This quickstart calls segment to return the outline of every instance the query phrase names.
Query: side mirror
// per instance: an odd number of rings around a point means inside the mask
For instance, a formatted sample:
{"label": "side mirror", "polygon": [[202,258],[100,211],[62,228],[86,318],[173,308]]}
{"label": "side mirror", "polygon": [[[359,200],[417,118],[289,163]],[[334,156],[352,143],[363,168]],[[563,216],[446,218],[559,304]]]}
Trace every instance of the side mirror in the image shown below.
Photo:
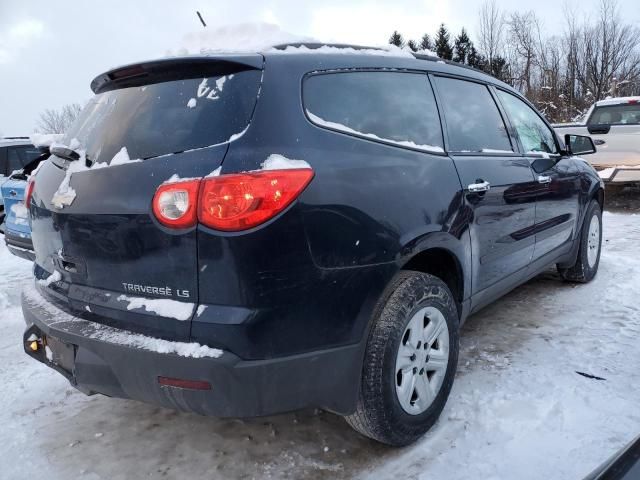
{"label": "side mirror", "polygon": [[565,134],[565,144],[567,151],[571,155],[583,155],[596,153],[596,148],[594,143],[592,139],[588,136],[569,134]]}

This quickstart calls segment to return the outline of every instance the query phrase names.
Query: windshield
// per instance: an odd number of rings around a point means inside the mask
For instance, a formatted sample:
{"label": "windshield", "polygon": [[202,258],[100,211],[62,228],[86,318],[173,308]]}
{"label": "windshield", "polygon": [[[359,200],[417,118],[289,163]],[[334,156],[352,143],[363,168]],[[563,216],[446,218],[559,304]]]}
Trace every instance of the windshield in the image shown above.
{"label": "windshield", "polygon": [[261,75],[260,71],[251,70],[229,75],[179,80],[118,89],[96,95],[87,105],[62,142],[75,148],[85,149],[87,158],[95,162],[110,162],[124,146],[130,159],[143,159],[221,143],[228,141],[230,137],[243,131],[249,123],[256,102]]}
{"label": "windshield", "polygon": [[588,125],[604,124],[615,125],[636,124],[640,124],[640,103],[633,104],[625,104],[605,106],[600,106],[595,108],[588,122]]}

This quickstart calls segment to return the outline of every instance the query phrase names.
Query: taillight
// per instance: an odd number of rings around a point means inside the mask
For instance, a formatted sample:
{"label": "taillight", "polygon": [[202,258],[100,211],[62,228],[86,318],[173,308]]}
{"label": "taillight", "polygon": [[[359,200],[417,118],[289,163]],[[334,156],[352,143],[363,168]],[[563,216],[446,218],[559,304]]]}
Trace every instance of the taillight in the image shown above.
{"label": "taillight", "polygon": [[226,231],[238,231],[254,227],[272,218],[293,202],[310,182],[314,175],[313,170],[309,168],[301,169],[269,170],[217,176],[204,179],[200,194],[198,213],[199,222],[211,228]]}
{"label": "taillight", "polygon": [[31,199],[33,191],[35,184],[35,177],[31,176],[28,181],[26,189],[25,200],[25,204],[27,209],[30,207]]}
{"label": "taillight", "polygon": [[153,213],[160,223],[168,227],[177,228],[186,228],[194,226],[197,222],[197,211],[198,193],[200,186],[200,179],[163,184],[159,186],[155,194],[153,200]]}

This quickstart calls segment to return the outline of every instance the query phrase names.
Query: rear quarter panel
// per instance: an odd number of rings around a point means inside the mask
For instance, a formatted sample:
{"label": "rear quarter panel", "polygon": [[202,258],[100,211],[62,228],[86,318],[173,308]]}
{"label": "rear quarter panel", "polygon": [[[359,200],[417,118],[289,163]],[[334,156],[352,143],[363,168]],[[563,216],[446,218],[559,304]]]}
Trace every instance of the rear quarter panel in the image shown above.
{"label": "rear quarter panel", "polygon": [[194,340],[215,336],[229,343],[234,341],[233,329],[243,329],[249,342],[236,349],[250,357],[278,355],[359,342],[368,325],[373,308],[390,279],[412,256],[424,249],[436,246],[454,251],[464,269],[470,264],[466,218],[460,183],[453,163],[448,157],[390,146],[327,130],[312,124],[305,116],[300,94],[303,75],[317,69],[338,68],[342,60],[335,55],[313,60],[299,56],[274,55],[267,58],[262,91],[251,126],[244,136],[231,144],[222,167],[222,174],[258,169],[271,153],[306,161],[314,168],[315,178],[295,203],[276,219],[250,232],[240,234],[226,234],[199,228],[200,303],[227,307],[229,314],[226,319],[212,316],[220,308],[206,310],[193,321],[192,336]]}

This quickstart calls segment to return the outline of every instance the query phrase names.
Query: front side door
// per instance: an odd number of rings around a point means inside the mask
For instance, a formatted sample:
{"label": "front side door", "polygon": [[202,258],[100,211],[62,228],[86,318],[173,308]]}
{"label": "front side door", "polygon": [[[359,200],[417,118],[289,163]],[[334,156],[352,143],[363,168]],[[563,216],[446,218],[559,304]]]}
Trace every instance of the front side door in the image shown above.
{"label": "front side door", "polygon": [[456,166],[462,185],[466,208],[470,208],[470,232],[473,258],[472,289],[474,309],[494,297],[525,273],[533,254],[535,242],[533,230],[535,219],[535,180],[528,161],[520,154],[508,132],[503,116],[490,90],[485,84],[450,77],[434,76],[433,81],[437,89],[439,102],[447,134],[447,149]]}
{"label": "front side door", "polygon": [[508,115],[519,140],[525,156],[531,165],[537,182],[535,234],[536,243],[533,260],[541,259],[546,255],[559,255],[570,249],[578,226],[580,181],[579,172],[573,158],[561,156],[555,133],[530,106],[512,94],[498,89],[497,96]]}

